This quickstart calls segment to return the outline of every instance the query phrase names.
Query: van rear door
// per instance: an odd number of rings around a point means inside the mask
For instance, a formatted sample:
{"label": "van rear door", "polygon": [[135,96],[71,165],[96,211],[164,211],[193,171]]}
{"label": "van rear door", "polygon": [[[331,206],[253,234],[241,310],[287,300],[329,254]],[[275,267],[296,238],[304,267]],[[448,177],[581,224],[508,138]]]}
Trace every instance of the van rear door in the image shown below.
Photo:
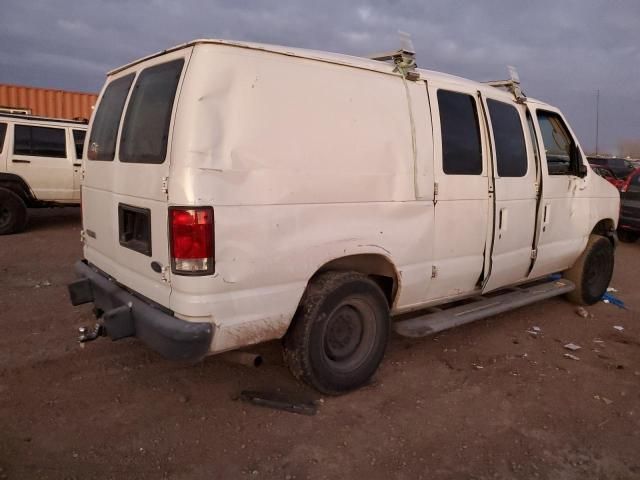
{"label": "van rear door", "polygon": [[112,75],[104,88],[90,126],[85,156],[85,175],[83,187],[83,219],[86,258],[121,284],[165,306],[169,304],[170,286],[170,272],[167,217],[167,184],[170,165],[171,135],[182,79],[192,48],[187,48],[150,59]]}

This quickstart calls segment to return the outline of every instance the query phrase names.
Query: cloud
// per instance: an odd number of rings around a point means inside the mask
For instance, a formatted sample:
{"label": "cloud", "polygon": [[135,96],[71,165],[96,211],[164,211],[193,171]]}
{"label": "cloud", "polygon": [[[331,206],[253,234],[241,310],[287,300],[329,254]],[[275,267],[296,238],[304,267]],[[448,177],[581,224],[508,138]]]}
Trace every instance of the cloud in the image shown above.
{"label": "cloud", "polygon": [[640,137],[640,30],[637,25],[640,14],[640,3],[636,0],[538,0],[534,2],[508,2],[504,0],[380,0],[363,2],[281,0],[277,3],[254,0],[151,0],[97,0],[90,2],[31,0],[4,0],[0,20],[0,82],[94,91],[101,87],[106,71],[140,57],[195,38],[208,37],[255,41],[360,55],[389,50],[398,46],[398,29],[412,34],[419,66],[479,80],[499,79],[505,76],[507,64],[517,65],[526,93],[559,106],[565,112],[587,150],[595,144],[595,90],[601,91],[601,113],[600,144],[612,149],[620,138]]}

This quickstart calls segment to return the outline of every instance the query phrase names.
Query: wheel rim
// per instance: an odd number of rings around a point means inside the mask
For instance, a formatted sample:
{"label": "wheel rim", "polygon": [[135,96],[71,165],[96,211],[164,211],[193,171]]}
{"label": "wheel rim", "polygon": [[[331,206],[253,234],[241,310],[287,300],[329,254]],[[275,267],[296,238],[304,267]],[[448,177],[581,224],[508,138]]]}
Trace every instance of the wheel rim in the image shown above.
{"label": "wheel rim", "polygon": [[3,228],[7,226],[11,221],[12,215],[11,217],[11,212],[8,207],[4,206],[5,205],[0,205],[0,228]]}
{"label": "wheel rim", "polygon": [[326,360],[334,370],[348,372],[357,368],[365,362],[373,349],[376,331],[375,312],[363,299],[353,298],[344,301],[335,308],[328,318],[324,331],[324,352]]}
{"label": "wheel rim", "polygon": [[608,249],[602,248],[596,250],[593,254],[587,266],[586,277],[586,289],[592,297],[597,298],[601,297],[606,291],[610,280],[613,267],[612,257]]}

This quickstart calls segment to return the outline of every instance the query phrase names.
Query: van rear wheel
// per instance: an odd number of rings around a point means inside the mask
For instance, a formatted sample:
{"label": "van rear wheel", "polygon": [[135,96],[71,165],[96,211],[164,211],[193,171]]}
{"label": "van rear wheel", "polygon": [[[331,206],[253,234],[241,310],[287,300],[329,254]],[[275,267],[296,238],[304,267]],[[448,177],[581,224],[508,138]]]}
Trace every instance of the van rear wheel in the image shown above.
{"label": "van rear wheel", "polygon": [[367,276],[354,272],[327,272],[318,276],[308,285],[292,324],[284,339],[284,358],[294,376],[325,394],[338,395],[357,388],[368,382],[377,369],[384,355],[389,335],[390,324],[389,307],[385,296],[378,285]]}
{"label": "van rear wheel", "polygon": [[7,189],[0,188],[0,235],[15,233],[22,231],[25,227],[27,222],[27,209],[25,204],[21,198],[13,192]]}
{"label": "van rear wheel", "polygon": [[609,239],[600,235],[591,235],[585,249],[574,265],[569,270],[565,271],[563,276],[574,283],[577,288],[566,295],[568,299],[577,304],[584,305],[591,305],[600,300],[606,291],[612,277],[614,265],[614,252],[612,244]]}

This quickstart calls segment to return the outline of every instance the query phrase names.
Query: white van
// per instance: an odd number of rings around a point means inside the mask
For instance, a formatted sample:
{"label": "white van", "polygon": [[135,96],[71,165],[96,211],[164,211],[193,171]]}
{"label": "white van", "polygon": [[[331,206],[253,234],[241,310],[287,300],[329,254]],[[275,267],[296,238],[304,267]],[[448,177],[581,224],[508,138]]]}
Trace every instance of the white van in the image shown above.
{"label": "white van", "polygon": [[[113,340],[134,335],[167,358],[197,360],[208,355],[283,337],[285,358],[294,375],[323,392],[334,395],[360,386],[372,376],[382,359],[391,328],[410,337],[423,335],[564,292],[579,303],[593,303],[601,297],[611,278],[619,196],[615,188],[590,170],[576,139],[558,108],[522,96],[515,81],[503,83],[512,91],[414,67],[409,52],[396,52],[388,62],[282,47],[215,40],[199,40],[150,56],[110,72],[89,127],[83,188],[84,259],[75,266],[80,279],[69,287],[73,305],[93,302],[101,322],[93,330],[83,329],[81,341],[107,333]],[[554,272],[564,272],[564,279],[547,279]],[[502,294],[482,295],[512,286]]]}
{"label": "white van", "polygon": [[28,216],[28,208],[46,207],[58,205],[80,205],[80,191],[82,154],[87,126],[85,122],[74,121],[15,114],[0,114],[0,235],[21,232],[27,224]]}

